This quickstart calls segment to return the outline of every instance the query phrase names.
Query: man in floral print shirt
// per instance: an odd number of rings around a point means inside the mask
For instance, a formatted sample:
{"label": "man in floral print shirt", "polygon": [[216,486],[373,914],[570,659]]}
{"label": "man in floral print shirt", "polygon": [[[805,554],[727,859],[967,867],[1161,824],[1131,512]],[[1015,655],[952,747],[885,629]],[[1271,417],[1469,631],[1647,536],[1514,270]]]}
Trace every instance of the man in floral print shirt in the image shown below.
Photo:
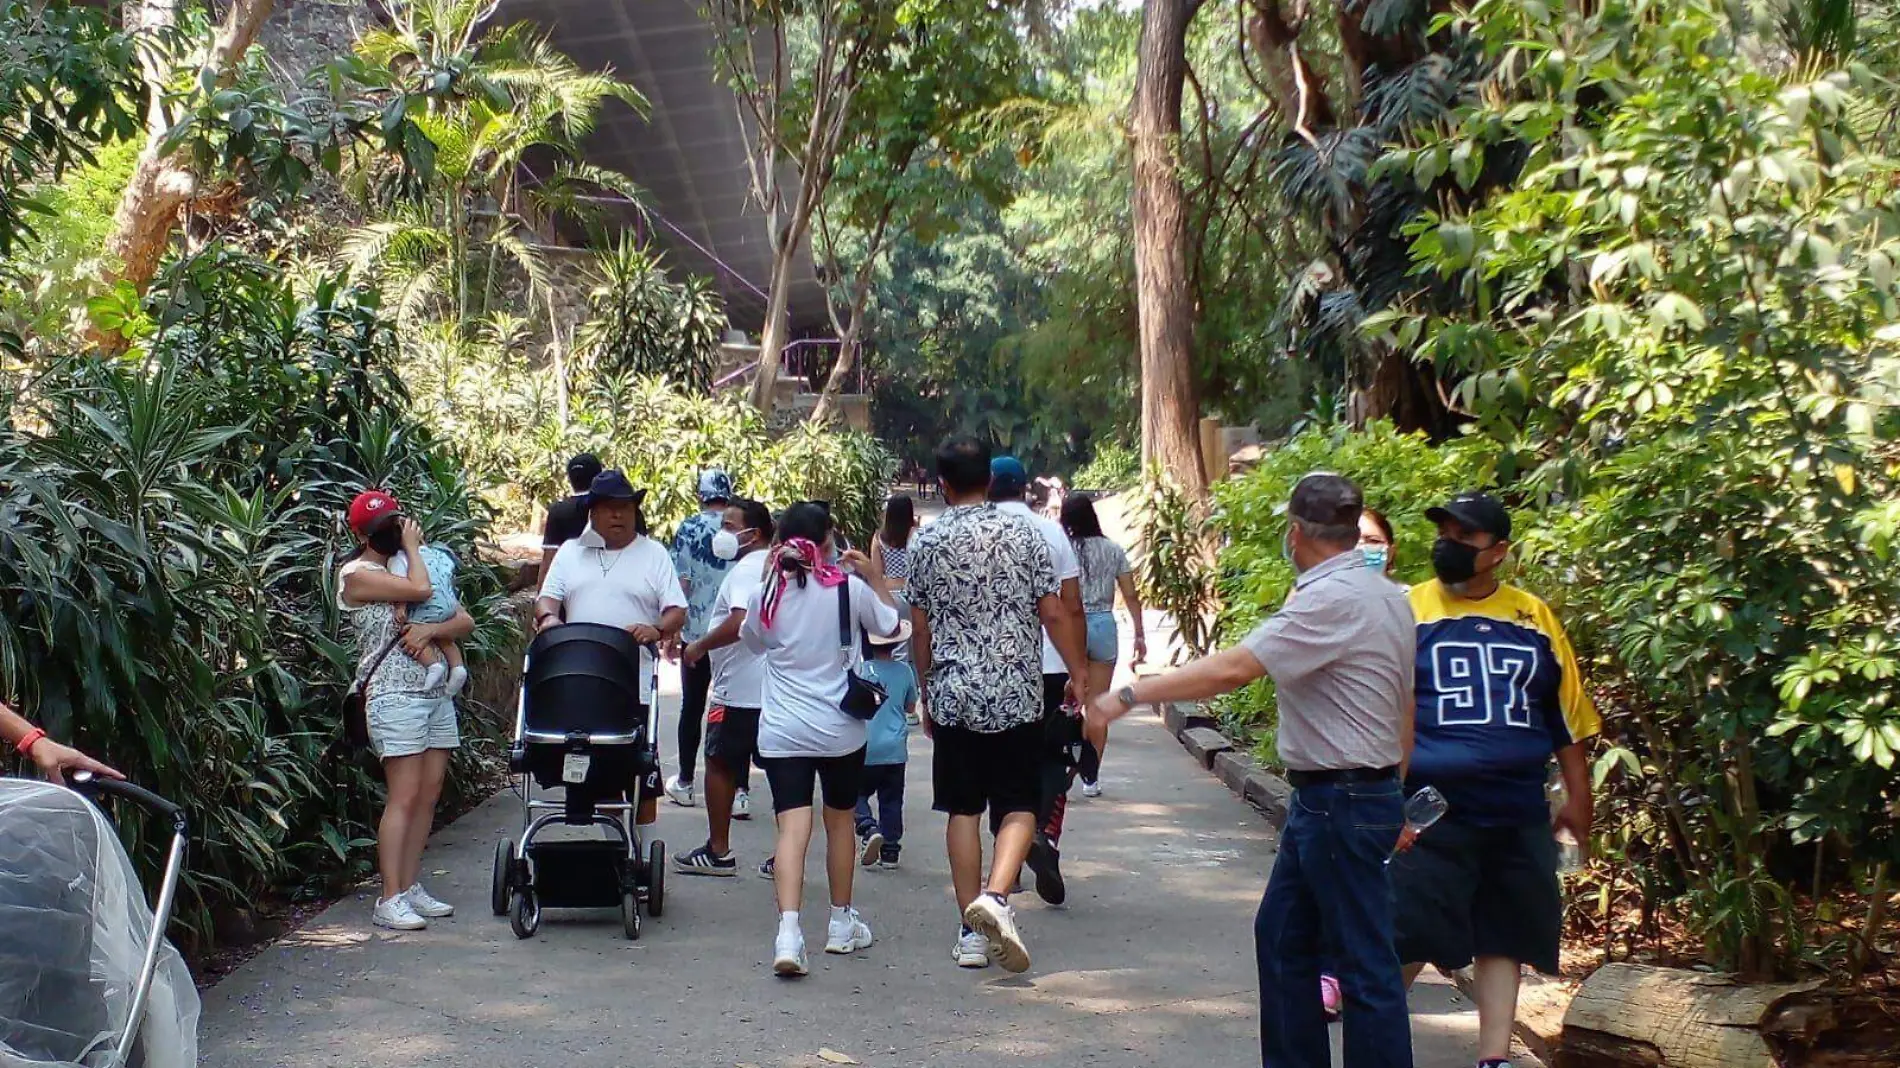
{"label": "man in floral print shirt", "polygon": [[[913,656],[924,694],[925,728],[933,738],[934,808],[949,815],[947,841],[953,884],[964,923],[953,956],[961,967],[984,967],[993,952],[1007,971],[1023,972],[1031,962],[1006,901],[1029,851],[1040,801],[1043,755],[1042,634],[1047,623],[1073,679],[1086,679],[1082,636],[1068,625],[1049,548],[1029,519],[1002,511],[985,500],[991,476],[989,446],[968,437],[951,439],[938,449],[936,463],[949,511],[918,534],[912,552]],[[982,884],[981,818],[987,808],[1002,813],[987,889]]]}

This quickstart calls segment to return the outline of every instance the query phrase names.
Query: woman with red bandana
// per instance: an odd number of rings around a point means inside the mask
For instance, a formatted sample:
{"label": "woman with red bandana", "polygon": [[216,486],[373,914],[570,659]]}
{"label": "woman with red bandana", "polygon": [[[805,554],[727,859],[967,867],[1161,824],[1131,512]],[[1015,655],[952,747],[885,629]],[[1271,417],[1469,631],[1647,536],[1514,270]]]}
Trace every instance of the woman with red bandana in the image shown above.
{"label": "woman with red bandana", "polygon": [[[780,917],[772,969],[782,977],[801,976],[807,969],[804,938],[799,923],[805,857],[812,834],[814,796],[822,786],[831,910],[825,950],[849,955],[869,946],[874,937],[852,904],[853,875],[859,862],[854,814],[867,741],[866,724],[843,711],[849,655],[841,646],[857,650],[860,630],[885,638],[899,631],[899,613],[876,562],[852,549],[841,554],[838,562],[855,576],[825,562],[833,541],[829,510],[814,501],[790,506],[779,523],[761,587],[749,598],[740,636],[747,648],[766,659],[757,752],[771,785],[779,834],[773,871]],[[840,641],[841,607],[849,623],[847,641]]]}

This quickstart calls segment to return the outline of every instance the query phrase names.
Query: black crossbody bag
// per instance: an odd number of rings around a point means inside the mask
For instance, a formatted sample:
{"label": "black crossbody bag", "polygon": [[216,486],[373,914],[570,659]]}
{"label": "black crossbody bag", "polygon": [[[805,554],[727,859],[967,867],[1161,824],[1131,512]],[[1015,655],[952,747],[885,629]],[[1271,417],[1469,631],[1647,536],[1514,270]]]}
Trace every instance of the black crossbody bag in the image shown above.
{"label": "black crossbody bag", "polygon": [[863,672],[852,619],[849,580],[838,586],[838,609],[840,652],[846,676],[846,691],[839,705],[847,715],[862,721],[872,720],[887,698],[887,692],[884,686]]}

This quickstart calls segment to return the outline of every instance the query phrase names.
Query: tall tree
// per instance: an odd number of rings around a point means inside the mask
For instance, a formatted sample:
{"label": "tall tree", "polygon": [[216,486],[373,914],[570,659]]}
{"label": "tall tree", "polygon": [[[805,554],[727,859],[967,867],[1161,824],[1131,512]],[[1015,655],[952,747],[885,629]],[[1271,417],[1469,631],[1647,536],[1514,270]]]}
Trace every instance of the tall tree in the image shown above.
{"label": "tall tree", "polygon": [[716,62],[737,96],[746,133],[753,198],[764,213],[773,260],[753,400],[769,416],[774,400],[780,356],[789,329],[789,302],[796,262],[835,170],[838,151],[849,128],[855,96],[869,67],[885,56],[900,14],[913,0],[892,4],[869,0],[711,0],[705,7],[714,31]]}
{"label": "tall tree", "polygon": [[1156,461],[1192,500],[1204,496],[1208,483],[1198,442],[1199,401],[1193,362],[1194,312],[1188,282],[1188,208],[1176,154],[1180,142],[1183,89],[1187,70],[1186,35],[1201,0],[1145,0],[1130,126],[1134,172],[1135,263],[1140,336],[1142,396],[1141,444],[1144,461]]}
{"label": "tall tree", "polygon": [[[179,214],[196,193],[202,176],[175,154],[168,137],[175,119],[175,101],[168,94],[174,75],[172,46],[181,0],[141,0],[124,11],[129,30],[149,39],[141,51],[149,94],[146,145],[119,204],[104,250],[108,281],[127,281],[140,290],[150,281],[178,223]],[[273,0],[233,0],[200,64],[193,90],[206,96],[232,84],[244,56],[274,8]]]}
{"label": "tall tree", "polygon": [[968,189],[996,204],[1007,196],[1006,179],[999,171],[1016,163],[986,118],[1028,91],[1028,58],[1023,40],[1008,10],[973,0],[935,0],[914,5],[914,16],[899,22],[888,61],[867,72],[835,169],[831,192],[816,208],[815,243],[834,285],[828,288],[828,306],[842,343],[810,419],[821,423],[834,416],[837,396],[858,364],[876,266],[893,241],[908,233],[928,242],[957,227]]}

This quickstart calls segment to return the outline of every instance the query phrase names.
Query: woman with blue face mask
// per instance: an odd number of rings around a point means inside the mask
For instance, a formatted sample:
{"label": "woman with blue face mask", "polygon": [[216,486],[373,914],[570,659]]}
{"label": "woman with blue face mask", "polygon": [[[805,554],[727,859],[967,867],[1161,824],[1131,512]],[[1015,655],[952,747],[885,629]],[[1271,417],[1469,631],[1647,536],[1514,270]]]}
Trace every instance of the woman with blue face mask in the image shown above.
{"label": "woman with blue face mask", "polygon": [[1390,574],[1394,571],[1396,561],[1393,528],[1384,515],[1372,507],[1366,507],[1362,512],[1359,525],[1360,531],[1359,550],[1364,553],[1368,565]]}

